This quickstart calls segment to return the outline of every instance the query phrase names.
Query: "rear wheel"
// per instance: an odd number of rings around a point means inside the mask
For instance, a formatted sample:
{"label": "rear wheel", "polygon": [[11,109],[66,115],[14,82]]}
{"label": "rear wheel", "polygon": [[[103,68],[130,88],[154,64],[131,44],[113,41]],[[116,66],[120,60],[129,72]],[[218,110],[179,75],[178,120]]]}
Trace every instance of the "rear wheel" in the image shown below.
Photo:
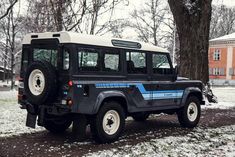
{"label": "rear wheel", "polygon": [[45,128],[52,133],[57,134],[59,134],[65,132],[70,126],[72,122],[71,120],[62,118],[60,119],[61,118],[57,118],[54,120],[45,120],[44,125]]}
{"label": "rear wheel", "polygon": [[118,139],[124,128],[125,122],[125,114],[123,109],[121,105],[116,102],[106,102],[100,109],[96,116],[93,117],[91,121],[91,130],[95,141],[99,143],[109,143],[114,141]]}
{"label": "rear wheel", "polygon": [[132,115],[132,118],[136,121],[141,121],[139,122],[147,120],[149,116],[149,113],[143,112],[139,113],[136,113]]}
{"label": "rear wheel", "polygon": [[198,123],[199,122],[201,113],[200,102],[198,98],[194,96],[192,96],[188,98],[184,107],[180,109],[177,113],[179,122],[180,122],[181,126],[191,128],[195,127]]}

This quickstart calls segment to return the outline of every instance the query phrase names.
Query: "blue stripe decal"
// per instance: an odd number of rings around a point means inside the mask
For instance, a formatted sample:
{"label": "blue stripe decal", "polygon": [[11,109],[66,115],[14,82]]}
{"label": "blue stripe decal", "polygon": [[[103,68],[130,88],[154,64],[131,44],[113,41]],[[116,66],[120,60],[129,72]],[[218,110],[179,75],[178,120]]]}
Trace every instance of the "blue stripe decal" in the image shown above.
{"label": "blue stripe decal", "polygon": [[128,88],[132,85],[135,85],[138,89],[142,95],[144,99],[144,100],[159,99],[169,99],[182,98],[184,90],[164,90],[150,91],[146,91],[146,90],[142,83],[97,83],[99,84],[95,84],[96,88]]}

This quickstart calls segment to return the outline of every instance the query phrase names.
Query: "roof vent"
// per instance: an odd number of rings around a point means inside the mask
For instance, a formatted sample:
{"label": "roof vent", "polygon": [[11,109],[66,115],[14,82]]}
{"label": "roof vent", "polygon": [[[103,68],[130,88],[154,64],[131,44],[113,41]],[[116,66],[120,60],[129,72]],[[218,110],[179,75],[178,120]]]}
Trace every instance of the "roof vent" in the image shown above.
{"label": "roof vent", "polygon": [[31,35],[31,38],[38,38],[38,35]]}
{"label": "roof vent", "polygon": [[114,47],[115,46],[129,48],[141,49],[141,47],[142,47],[140,43],[136,42],[127,41],[119,40],[111,40],[111,41]]}
{"label": "roof vent", "polygon": [[53,37],[60,37],[60,34],[53,34]]}

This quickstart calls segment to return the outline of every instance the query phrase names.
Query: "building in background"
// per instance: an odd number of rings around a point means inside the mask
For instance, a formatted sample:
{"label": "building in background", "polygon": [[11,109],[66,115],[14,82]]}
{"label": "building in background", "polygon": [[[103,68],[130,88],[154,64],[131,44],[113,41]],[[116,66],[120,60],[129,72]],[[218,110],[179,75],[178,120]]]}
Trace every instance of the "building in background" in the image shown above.
{"label": "building in background", "polygon": [[212,84],[221,85],[235,85],[235,33],[234,33],[232,34],[231,34],[214,39],[210,40],[209,43],[209,51],[208,55],[209,59],[209,77]]}

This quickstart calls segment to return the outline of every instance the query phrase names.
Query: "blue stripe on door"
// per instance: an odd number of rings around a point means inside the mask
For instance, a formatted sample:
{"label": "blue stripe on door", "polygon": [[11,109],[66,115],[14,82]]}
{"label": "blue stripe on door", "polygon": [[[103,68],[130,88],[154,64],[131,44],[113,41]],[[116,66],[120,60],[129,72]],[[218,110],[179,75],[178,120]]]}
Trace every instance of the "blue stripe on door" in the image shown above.
{"label": "blue stripe on door", "polygon": [[136,86],[142,95],[145,100],[158,99],[169,99],[182,98],[184,90],[162,90],[150,91],[146,91],[146,90],[142,83],[97,83],[99,84],[95,84],[96,88],[128,88],[132,85]]}

